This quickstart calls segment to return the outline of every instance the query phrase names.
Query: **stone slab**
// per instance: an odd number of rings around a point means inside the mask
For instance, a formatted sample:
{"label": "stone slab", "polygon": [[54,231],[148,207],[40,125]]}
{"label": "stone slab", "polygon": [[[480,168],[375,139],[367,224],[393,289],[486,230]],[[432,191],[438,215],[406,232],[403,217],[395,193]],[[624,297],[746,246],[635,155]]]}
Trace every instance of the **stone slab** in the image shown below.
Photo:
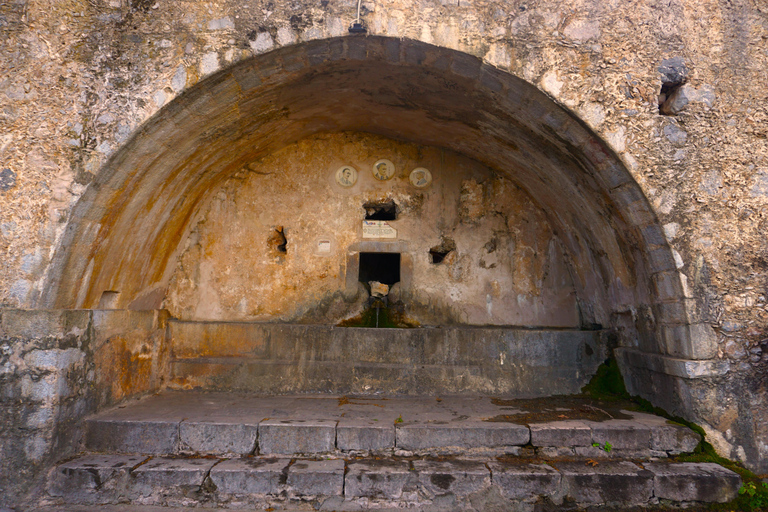
{"label": "stone slab", "polygon": [[180,445],[180,451],[184,453],[190,452],[207,455],[228,455],[232,454],[247,455],[255,452],[258,433],[258,421],[239,423],[228,422],[225,418],[218,421],[214,420],[200,421],[183,421],[180,425],[179,431]]}
{"label": "stone slab", "polygon": [[505,447],[525,445],[530,441],[530,430],[525,426],[509,423],[479,422],[465,422],[419,423],[398,425],[396,431],[396,447],[401,450],[416,451],[433,451],[439,453],[460,453],[472,449],[494,448],[501,449]]}
{"label": "stone slab", "polygon": [[643,450],[650,450],[651,444],[651,430],[648,426],[636,421],[628,420],[609,420],[602,422],[588,422],[592,430],[592,442],[601,444],[610,443],[613,448],[620,449]]}
{"label": "stone slab", "polygon": [[379,499],[398,499],[402,497],[404,492],[417,489],[418,475],[412,470],[408,461],[400,460],[385,459],[383,460],[366,460],[349,463],[345,479],[344,493],[345,497],[363,497]]}
{"label": "stone slab", "polygon": [[630,462],[601,461],[595,465],[584,462],[560,462],[553,464],[560,472],[562,476],[562,486],[564,494],[578,503],[587,504],[595,504],[599,503],[629,505],[641,505],[647,503],[653,495],[653,474]]}
{"label": "stone slab", "polygon": [[428,495],[435,496],[445,494],[452,494],[458,496],[465,496],[483,490],[491,485],[491,473],[484,463],[476,461],[455,460],[451,461],[439,461],[417,460],[413,462],[414,469],[418,475],[420,488]]}
{"label": "stone slab", "polygon": [[382,421],[357,420],[344,418],[340,420],[336,428],[336,444],[338,449],[344,451],[357,451],[374,452],[393,449],[395,445],[395,425],[388,422]]}
{"label": "stone slab", "polygon": [[621,411],[632,416],[634,420],[651,428],[651,450],[655,451],[664,452],[674,455],[693,451],[701,440],[701,436],[689,428],[681,424],[676,423],[656,415],[631,411]]}
{"label": "stone slab", "polygon": [[195,491],[201,487],[207,474],[219,460],[215,459],[193,458],[153,458],[133,471],[133,480],[131,486],[132,493],[144,496],[163,494],[181,494]]}
{"label": "stone slab", "polygon": [[179,444],[179,422],[172,420],[168,421],[154,420],[118,420],[92,419],[87,421],[86,446],[89,450],[101,452],[128,453],[155,455],[174,454],[178,452]]}
{"label": "stone slab", "polygon": [[270,419],[262,421],[259,425],[259,453],[264,455],[275,454],[312,454],[327,453],[335,451],[336,432],[336,420],[282,420]]}
{"label": "stone slab", "polygon": [[231,459],[223,461],[212,468],[210,474],[211,481],[216,487],[218,493],[223,494],[248,495],[275,495],[279,494],[285,481],[285,471],[290,463],[290,459],[246,457],[248,458]]}
{"label": "stone slab", "polygon": [[529,425],[531,436],[531,444],[536,447],[562,447],[585,446],[591,446],[592,442],[592,431],[590,427],[585,421],[561,421]]}
{"label": "stone slab", "polygon": [[65,497],[68,501],[78,503],[89,503],[110,501],[112,497],[120,493],[127,483],[130,471],[148,459],[146,456],[116,455],[86,455],[57,466],[51,474],[48,483],[48,493],[52,496],[58,496]]}
{"label": "stone slab", "polygon": [[296,496],[341,496],[343,489],[345,464],[343,460],[322,460],[318,461],[308,460],[298,460],[288,468],[287,483],[289,494]]}
{"label": "stone slab", "polygon": [[541,496],[555,496],[560,488],[561,478],[560,473],[550,466],[545,464],[510,463],[496,462],[490,462],[488,466],[491,472],[493,485],[498,487],[504,497],[513,500],[534,500]]}
{"label": "stone slab", "polygon": [[653,474],[654,494],[657,498],[675,501],[717,502],[722,503],[729,502],[737,497],[741,482],[739,475],[719,465],[712,463],[647,463],[643,466]]}

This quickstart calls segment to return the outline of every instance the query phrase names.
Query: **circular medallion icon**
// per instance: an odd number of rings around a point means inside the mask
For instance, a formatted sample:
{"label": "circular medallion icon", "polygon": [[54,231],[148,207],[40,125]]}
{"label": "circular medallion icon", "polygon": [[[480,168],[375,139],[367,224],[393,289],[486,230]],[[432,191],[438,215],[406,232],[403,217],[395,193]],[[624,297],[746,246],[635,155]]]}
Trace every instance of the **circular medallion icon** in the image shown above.
{"label": "circular medallion icon", "polygon": [[393,163],[389,160],[385,159],[381,159],[374,163],[372,171],[374,176],[377,180],[384,181],[388,180],[394,176],[395,171],[395,167]]}
{"label": "circular medallion icon", "polygon": [[428,169],[424,168],[415,168],[410,174],[410,181],[412,185],[418,188],[423,188],[427,186],[431,183],[432,179],[431,173]]}
{"label": "circular medallion icon", "polygon": [[335,178],[337,183],[341,186],[346,188],[351,187],[356,183],[358,177],[357,170],[350,166],[341,166],[336,172]]}

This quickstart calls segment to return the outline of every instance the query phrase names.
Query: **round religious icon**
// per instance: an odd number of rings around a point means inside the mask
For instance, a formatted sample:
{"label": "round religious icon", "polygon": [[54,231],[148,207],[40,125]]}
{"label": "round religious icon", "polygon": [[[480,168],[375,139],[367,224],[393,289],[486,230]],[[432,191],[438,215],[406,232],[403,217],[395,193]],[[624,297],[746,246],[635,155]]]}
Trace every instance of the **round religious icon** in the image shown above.
{"label": "round religious icon", "polygon": [[382,181],[388,180],[394,176],[395,170],[394,164],[389,160],[385,159],[381,159],[376,162],[373,166],[373,174],[376,179]]}
{"label": "round religious icon", "polygon": [[415,168],[410,174],[410,181],[414,186],[419,188],[423,188],[427,186],[431,183],[432,179],[431,173],[428,169],[424,168]]}
{"label": "round religious icon", "polygon": [[343,187],[352,187],[356,183],[358,175],[356,169],[350,166],[341,166],[336,172],[336,182]]}

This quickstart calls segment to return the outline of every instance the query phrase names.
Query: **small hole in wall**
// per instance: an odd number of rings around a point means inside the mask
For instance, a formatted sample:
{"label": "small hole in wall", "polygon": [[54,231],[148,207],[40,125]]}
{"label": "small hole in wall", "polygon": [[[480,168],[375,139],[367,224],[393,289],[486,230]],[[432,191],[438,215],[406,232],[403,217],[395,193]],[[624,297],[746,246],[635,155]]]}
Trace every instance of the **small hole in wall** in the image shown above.
{"label": "small hole in wall", "polygon": [[116,309],[120,292],[112,290],[107,290],[102,292],[99,302],[98,309]]}
{"label": "small hole in wall", "polygon": [[285,235],[283,226],[277,226],[272,233],[268,239],[267,243],[268,247],[279,254],[283,254],[287,253],[287,240]]}
{"label": "small hole in wall", "polygon": [[366,202],[363,206],[366,212],[365,220],[371,220],[388,221],[397,219],[397,204],[392,200],[382,202]]}
{"label": "small hole in wall", "polygon": [[443,262],[447,256],[451,253],[456,250],[456,245],[453,239],[445,237],[443,237],[440,244],[434,247],[429,250],[430,260],[431,264],[439,264]]}

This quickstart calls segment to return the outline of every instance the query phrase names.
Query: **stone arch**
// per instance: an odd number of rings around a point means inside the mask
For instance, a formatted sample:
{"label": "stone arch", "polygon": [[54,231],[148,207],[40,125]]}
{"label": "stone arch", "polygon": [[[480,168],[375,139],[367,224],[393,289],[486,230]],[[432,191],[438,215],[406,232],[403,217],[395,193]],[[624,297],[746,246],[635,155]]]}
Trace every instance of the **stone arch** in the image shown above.
{"label": "stone arch", "polygon": [[211,190],[247,162],[311,135],[322,132],[359,131],[451,149],[488,165],[524,188],[545,211],[575,263],[578,295],[583,298],[585,322],[618,327],[623,321],[638,331],[637,346],[643,351],[697,359],[712,357],[713,345],[703,326],[696,324],[664,233],[641,188],[611,149],[578,118],[531,84],[486,64],[474,56],[416,41],[372,36],[318,40],[286,47],[243,61],[198,83],[156,114],[103,167],[75,207],[50,270],[40,306],[51,308],[98,308],[101,295],[108,291],[115,308],[153,309],[161,303],[182,242]]}

